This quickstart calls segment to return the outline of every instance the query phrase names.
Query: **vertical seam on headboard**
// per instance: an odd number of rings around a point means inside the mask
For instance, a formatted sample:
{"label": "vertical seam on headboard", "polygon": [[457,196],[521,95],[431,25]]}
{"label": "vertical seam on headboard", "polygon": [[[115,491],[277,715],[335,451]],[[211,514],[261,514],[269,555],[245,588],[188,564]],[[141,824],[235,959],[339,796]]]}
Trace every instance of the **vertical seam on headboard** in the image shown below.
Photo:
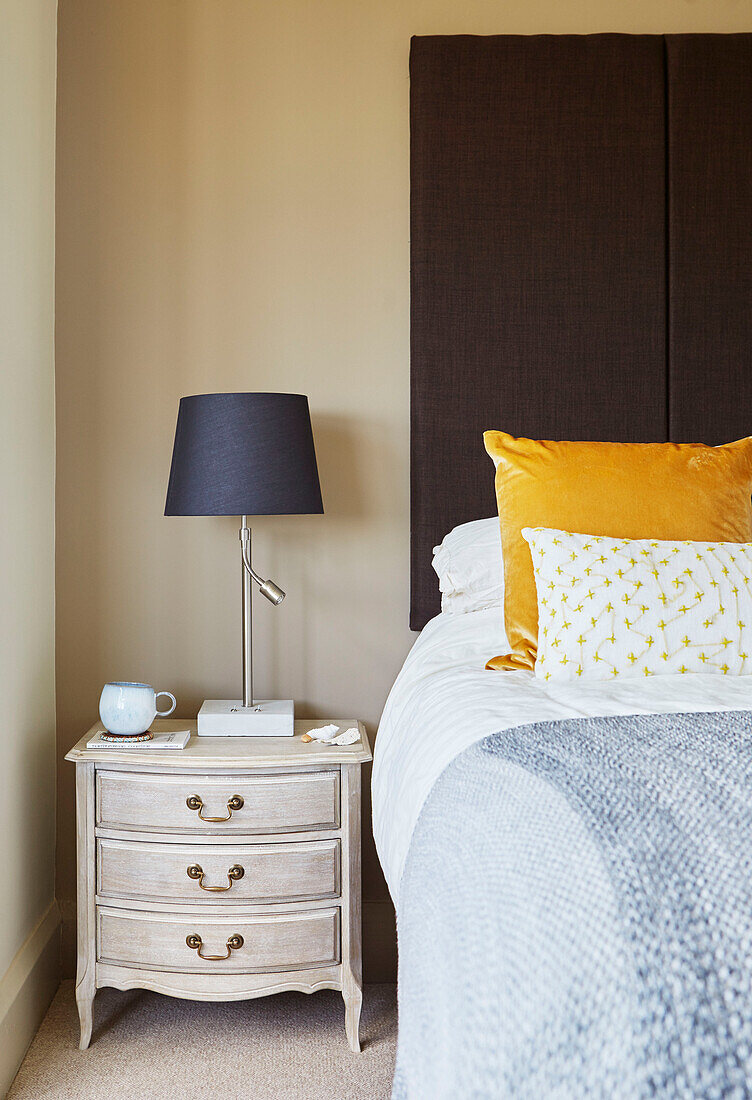
{"label": "vertical seam on headboard", "polygon": [[665,315],[664,326],[665,350],[665,392],[666,440],[671,442],[671,328],[670,243],[670,128],[669,105],[668,47],[667,36],[662,35],[663,53],[664,101],[664,278]]}

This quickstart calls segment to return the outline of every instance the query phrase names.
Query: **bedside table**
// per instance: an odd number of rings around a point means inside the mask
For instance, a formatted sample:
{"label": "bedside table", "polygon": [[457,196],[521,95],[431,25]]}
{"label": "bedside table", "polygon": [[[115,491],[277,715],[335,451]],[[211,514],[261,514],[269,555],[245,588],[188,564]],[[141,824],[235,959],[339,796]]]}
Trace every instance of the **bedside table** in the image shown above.
{"label": "bedside table", "polygon": [[345,1005],[345,1030],[351,1050],[359,1051],[359,1022],[362,1000],[361,923],[361,765],[372,758],[367,733],[359,721],[336,721],[341,730],[357,726],[361,740],[344,748],[300,740],[307,730],[335,720],[295,721],[295,737],[195,737],[196,721],[158,720],[152,725],[155,732],[191,728],[191,738],[184,750],[85,747],[101,724],[97,724],[65,757],[76,764],[78,943],[76,994],[81,1027],[80,1048],[87,1049],[91,1038],[93,1000],[98,987],[143,988],[178,997],[207,1001],[245,999],[292,989],[310,993],[326,988],[341,990]]}

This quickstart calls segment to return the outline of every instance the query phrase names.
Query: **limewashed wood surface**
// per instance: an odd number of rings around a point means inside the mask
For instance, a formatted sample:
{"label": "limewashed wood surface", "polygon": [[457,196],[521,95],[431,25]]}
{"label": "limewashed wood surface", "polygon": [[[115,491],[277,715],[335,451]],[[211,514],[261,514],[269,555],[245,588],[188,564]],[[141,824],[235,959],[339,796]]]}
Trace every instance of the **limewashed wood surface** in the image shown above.
{"label": "limewashed wood surface", "polygon": [[[78,859],[78,964],[76,990],[81,1026],[81,1049],[91,1041],[95,990],[107,985],[122,989],[146,988],[174,996],[205,1000],[244,999],[289,989],[311,993],[323,988],[341,990],[345,1007],[345,1031],[351,1050],[359,1050],[359,1022],[362,999],[360,808],[360,766],[372,757],[365,728],[355,720],[337,722],[341,729],[357,726],[361,740],[343,749],[302,743],[301,735],[320,722],[296,722],[295,738],[192,738],[186,749],[151,754],[146,750],[87,750],[86,745],[96,726],[65,757],[76,764]],[[185,806],[187,798],[199,795],[206,815],[227,818],[206,823]],[[164,719],[154,726],[165,730],[185,728],[185,722]],[[244,804],[229,814],[227,804],[237,794]]]}

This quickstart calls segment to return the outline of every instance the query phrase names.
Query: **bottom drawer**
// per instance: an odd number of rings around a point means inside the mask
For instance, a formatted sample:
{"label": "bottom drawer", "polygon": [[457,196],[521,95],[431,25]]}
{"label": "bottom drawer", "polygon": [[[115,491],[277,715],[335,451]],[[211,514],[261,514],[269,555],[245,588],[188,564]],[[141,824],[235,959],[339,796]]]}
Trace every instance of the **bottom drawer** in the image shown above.
{"label": "bottom drawer", "polygon": [[222,973],[272,972],[305,969],[338,963],[340,959],[340,935],[339,908],[314,909],[290,913],[275,913],[267,916],[207,918],[198,914],[149,914],[105,907],[97,907],[97,956],[99,960],[143,969]]}

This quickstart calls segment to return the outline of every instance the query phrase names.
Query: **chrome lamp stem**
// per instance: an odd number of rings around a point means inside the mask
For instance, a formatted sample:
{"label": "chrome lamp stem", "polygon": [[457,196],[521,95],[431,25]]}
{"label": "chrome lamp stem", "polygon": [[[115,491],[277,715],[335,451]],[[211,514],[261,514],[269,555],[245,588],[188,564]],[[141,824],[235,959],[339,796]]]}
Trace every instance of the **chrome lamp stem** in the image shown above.
{"label": "chrome lamp stem", "polygon": [[252,646],[252,574],[249,566],[246,562],[250,563],[251,541],[251,531],[247,524],[247,517],[243,516],[239,536],[241,541],[242,597],[242,656],[243,678],[243,695],[242,704],[245,709],[253,706],[253,669]]}
{"label": "chrome lamp stem", "polygon": [[274,605],[280,604],[285,597],[285,592],[272,581],[263,579],[253,568],[251,562],[251,531],[247,521],[249,517],[242,515],[239,536],[241,544],[242,572],[242,655],[243,677],[243,697],[242,704],[244,709],[254,707],[252,644],[252,581],[258,585],[261,593]]}

